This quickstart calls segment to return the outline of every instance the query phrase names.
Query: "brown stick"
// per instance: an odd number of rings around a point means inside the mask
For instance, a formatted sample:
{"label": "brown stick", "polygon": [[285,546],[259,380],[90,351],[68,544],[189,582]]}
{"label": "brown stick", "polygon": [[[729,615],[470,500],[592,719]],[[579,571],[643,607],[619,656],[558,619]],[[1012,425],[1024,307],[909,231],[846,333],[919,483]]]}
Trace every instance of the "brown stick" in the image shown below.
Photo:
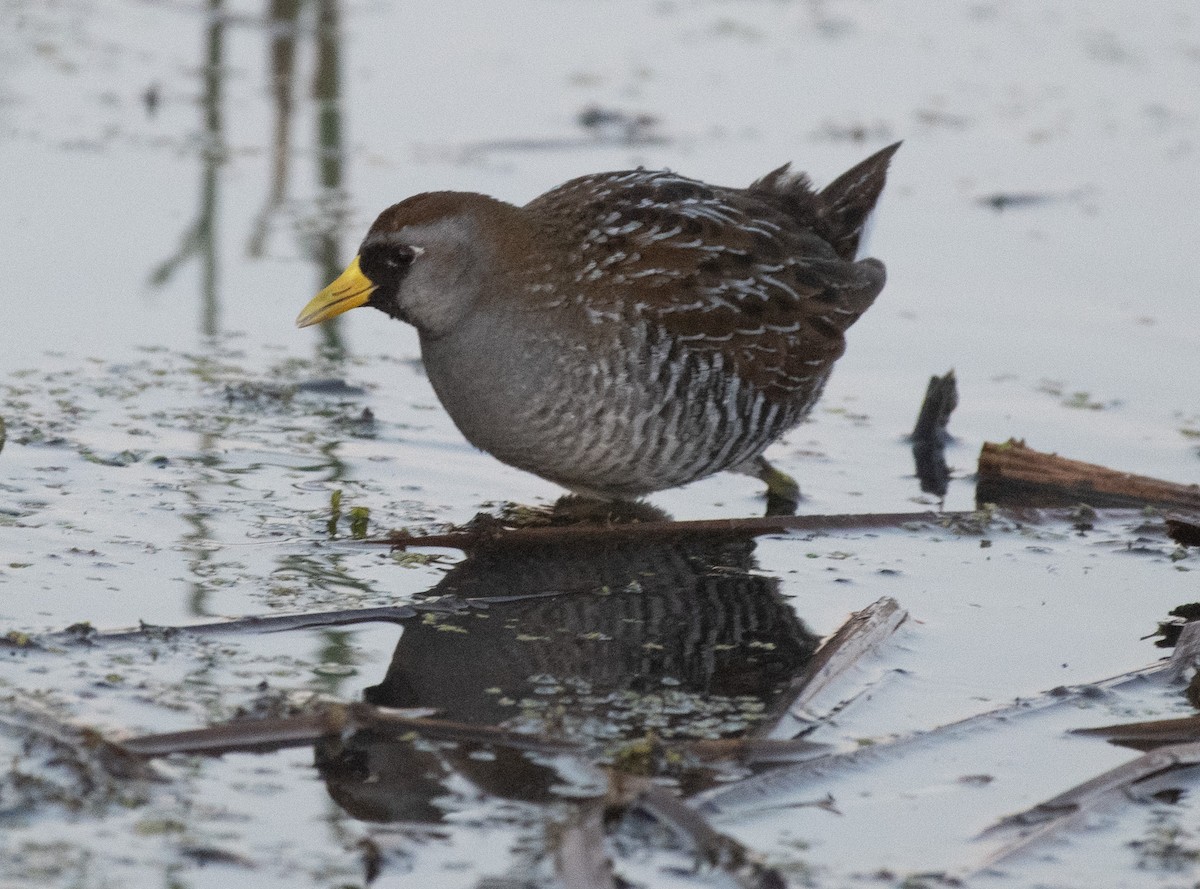
{"label": "brown stick", "polygon": [[1165,523],[1168,535],[1176,542],[1184,546],[1200,546],[1200,525],[1178,519],[1166,519]]}
{"label": "brown stick", "polygon": [[1124,472],[1029,449],[1022,441],[1011,439],[1004,444],[984,443],[979,459],[976,503],[1013,507],[1063,507],[1084,503],[1099,508],[1138,508],[1147,506],[1174,507],[1200,511],[1200,486],[1179,484]]}
{"label": "brown stick", "polygon": [[735,760],[749,764],[790,763],[829,752],[831,745],[809,741],[803,738],[777,739],[762,737],[739,737],[677,742],[666,742],[662,745],[665,751],[673,751],[706,762],[730,762]]}
{"label": "brown stick", "polygon": [[970,519],[974,512],[906,512],[891,513],[802,516],[774,516],[682,521],[659,521],[608,525],[586,524],[521,528],[507,528],[497,522],[495,528],[461,528],[438,534],[413,534],[402,529],[384,537],[355,541],[360,544],[391,546],[398,549],[414,546],[471,550],[492,543],[517,544],[521,543],[564,544],[597,540],[618,540],[624,537],[645,538],[713,534],[746,534],[756,536],[794,531],[827,531],[901,527],[912,523],[941,524]]}
{"label": "brown stick", "polygon": [[[572,753],[591,756],[599,752],[580,742],[516,732],[493,726],[429,718],[434,711],[422,708],[402,710],[361,703],[325,702],[309,711],[291,716],[220,723],[197,729],[140,736],[113,743],[124,753],[150,758],[180,753],[218,756],[230,752],[261,752],[309,745],[328,735],[343,735],[363,730],[404,734],[411,733],[442,741],[501,745],[546,754]],[[703,761],[725,761],[739,759],[749,762],[793,761],[828,749],[827,745],[800,740],[774,740],[743,738],[661,743],[664,751],[695,757]]]}
{"label": "brown stick", "polygon": [[581,744],[506,730],[501,728],[436,719],[417,714],[430,711],[399,710],[362,703],[326,703],[308,713],[285,717],[222,723],[205,728],[142,736],[126,740],[119,745],[123,750],[140,756],[157,757],[177,753],[216,755],[236,751],[264,751],[308,745],[323,737],[366,730],[402,734],[412,733],[439,740],[467,743],[494,744],[546,754],[579,753],[585,749]]}
{"label": "brown stick", "polygon": [[94,644],[172,638],[181,634],[194,635],[279,632],[371,622],[387,622],[398,623],[426,612],[451,612],[463,607],[451,601],[328,611],[297,614],[254,616],[196,624],[163,626],[144,623],[135,629],[97,630],[89,624],[78,624],[63,630],[27,639],[24,645],[67,644]]}

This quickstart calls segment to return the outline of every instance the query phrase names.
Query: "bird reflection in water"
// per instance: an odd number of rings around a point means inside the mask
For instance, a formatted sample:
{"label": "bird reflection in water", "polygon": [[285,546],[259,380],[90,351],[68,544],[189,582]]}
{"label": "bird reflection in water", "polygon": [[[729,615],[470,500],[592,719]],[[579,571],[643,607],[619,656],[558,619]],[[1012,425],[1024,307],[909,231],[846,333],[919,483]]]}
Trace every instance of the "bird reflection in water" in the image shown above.
{"label": "bird reflection in water", "polygon": [[[439,719],[504,728],[572,741],[608,753],[645,737],[674,741],[739,737],[755,731],[817,648],[818,641],[779,593],[778,580],[756,572],[753,538],[745,534],[603,536],[567,543],[498,543],[471,554],[426,595],[470,604],[464,611],[407,622],[383,681],[365,691],[367,701],[381,706],[434,708]],[[437,821],[443,812],[432,800],[447,795],[445,780],[452,774],[467,778],[478,790],[504,798],[538,803],[553,799],[569,779],[543,759],[501,746],[423,744],[362,732],[350,738],[328,741],[318,748],[317,762],[334,798],[354,816],[370,821]],[[641,764],[646,771],[686,780],[668,759]]]}

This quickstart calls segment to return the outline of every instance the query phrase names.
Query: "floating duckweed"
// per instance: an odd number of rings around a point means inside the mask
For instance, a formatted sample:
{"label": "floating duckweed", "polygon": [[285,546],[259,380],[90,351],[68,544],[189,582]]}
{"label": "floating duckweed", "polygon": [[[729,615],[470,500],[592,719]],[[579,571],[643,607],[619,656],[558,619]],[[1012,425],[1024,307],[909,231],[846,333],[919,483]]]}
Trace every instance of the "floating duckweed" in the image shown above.
{"label": "floating duckweed", "polygon": [[331,536],[336,535],[338,521],[340,520],[341,515],[342,489],[334,489],[330,494],[330,515],[327,521],[327,533]]}
{"label": "floating duckweed", "polygon": [[368,507],[353,507],[350,511],[350,526],[351,534],[354,539],[365,539],[368,535],[369,511]]}
{"label": "floating duckweed", "polygon": [[433,563],[439,560],[438,556],[434,554],[411,552],[397,552],[393,557],[396,563],[403,567],[418,567]]}
{"label": "floating duckweed", "polygon": [[350,676],[357,673],[357,669],[351,665],[331,662],[325,662],[314,667],[313,672],[318,675],[322,676],[339,677]]}

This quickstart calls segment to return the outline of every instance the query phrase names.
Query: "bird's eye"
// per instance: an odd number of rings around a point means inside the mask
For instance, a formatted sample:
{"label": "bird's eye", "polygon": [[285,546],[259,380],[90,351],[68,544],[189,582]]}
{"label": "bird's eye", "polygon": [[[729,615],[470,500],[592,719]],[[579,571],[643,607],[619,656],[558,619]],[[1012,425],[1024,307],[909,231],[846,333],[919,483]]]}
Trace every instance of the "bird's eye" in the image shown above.
{"label": "bird's eye", "polygon": [[388,243],[365,244],[360,251],[360,267],[364,275],[375,284],[381,287],[396,286],[407,271],[419,249],[406,244]]}
{"label": "bird's eye", "polygon": [[386,266],[390,269],[398,269],[406,266],[411,263],[416,254],[410,246],[402,246],[391,249],[384,254],[383,261]]}

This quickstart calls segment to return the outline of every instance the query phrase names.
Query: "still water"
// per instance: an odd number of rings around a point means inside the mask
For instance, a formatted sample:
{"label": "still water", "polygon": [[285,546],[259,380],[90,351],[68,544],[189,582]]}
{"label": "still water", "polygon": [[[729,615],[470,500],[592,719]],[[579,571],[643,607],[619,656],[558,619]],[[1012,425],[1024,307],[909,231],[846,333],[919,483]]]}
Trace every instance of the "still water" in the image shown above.
{"label": "still water", "polygon": [[[1036,448],[1186,483],[1200,477],[1200,408],[1193,388],[1200,346],[1198,33],[1191,4],[1076,3],[522,2],[501,6],[472,3],[13,2],[0,8],[0,238],[7,261],[0,333],[0,628],[34,635],[86,621],[99,629],[413,603],[456,584],[582,597],[497,605],[466,634],[418,622],[4,652],[0,688],[16,716],[0,725],[5,755],[24,757],[0,786],[0,883],[80,885],[361,885],[365,847],[380,849],[379,885],[474,886],[489,878],[553,881],[549,836],[570,818],[556,789],[586,780],[558,762],[531,768],[457,752],[371,747],[284,752],[163,763],[168,782],[81,793],[77,774],[27,748],[31,706],[116,736],[197,727],[293,693],[433,707],[462,719],[544,719],[546,710],[499,701],[556,701],[562,727],[591,737],[671,730],[742,731],[846,614],[891,595],[911,618],[842,691],[871,688],[811,736],[836,748],[921,731],[1063,685],[1090,682],[1153,662],[1161,652],[1143,639],[1172,606],[1196,600],[1195,560],[1123,519],[1082,535],[1068,526],[1000,527],[981,538],[939,528],[731,541],[701,552],[539,553],[536,566],[486,564],[443,549],[410,559],[349,543],[349,510],[367,509],[371,532],[464,521],[501,503],[551,504],[562,492],[471,449],[448,421],[421,372],[413,331],[366,311],[311,331],[292,327],[298,308],[344,266],[376,212],[411,193],[451,187],[523,202],[575,174],[647,165],[736,186],[790,160],[823,183],[879,146],[903,138],[869,248],[889,266],[888,289],[854,330],[820,406],[769,456],[800,482],[809,514],[937,508],[916,483],[906,442],[929,375],[954,368],[961,384],[946,509],[970,509],[979,444],[1019,436]],[[1130,758],[1129,752],[1062,734],[1069,727],[1188,713],[1177,691],[1153,685],[792,786],[757,806],[731,794],[715,823],[799,884],[844,885],[863,874],[968,873],[985,852],[971,839],[991,823]],[[1124,810],[1042,856],[1006,863],[1007,885],[1177,885],[1186,877],[1144,851],[1167,834],[1195,846],[1195,809]],[[619,871],[646,886],[732,881],[628,827],[617,840]],[[756,483],[729,475],[651,498],[678,519],[762,514]],[[345,513],[330,535],[332,492]]]}

